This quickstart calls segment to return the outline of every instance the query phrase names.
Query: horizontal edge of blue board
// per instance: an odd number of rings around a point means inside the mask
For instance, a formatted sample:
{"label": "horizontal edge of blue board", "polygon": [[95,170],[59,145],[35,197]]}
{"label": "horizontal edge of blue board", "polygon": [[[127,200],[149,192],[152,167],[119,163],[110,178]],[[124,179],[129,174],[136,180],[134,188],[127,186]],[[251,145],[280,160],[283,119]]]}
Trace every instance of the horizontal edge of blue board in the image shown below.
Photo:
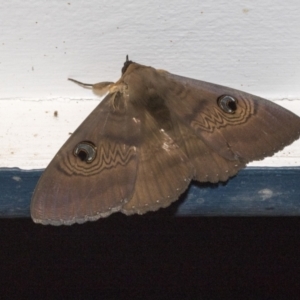
{"label": "horizontal edge of blue board", "polygon": [[[151,213],[157,215],[165,215],[193,217],[202,216],[300,216],[300,167],[260,168],[248,167],[240,172],[234,177],[224,183],[213,184],[192,182],[186,192],[182,194],[178,201],[174,202],[170,207]],[[43,170],[23,170],[16,168],[0,168],[0,218],[7,218],[30,217],[30,202],[34,189]]]}

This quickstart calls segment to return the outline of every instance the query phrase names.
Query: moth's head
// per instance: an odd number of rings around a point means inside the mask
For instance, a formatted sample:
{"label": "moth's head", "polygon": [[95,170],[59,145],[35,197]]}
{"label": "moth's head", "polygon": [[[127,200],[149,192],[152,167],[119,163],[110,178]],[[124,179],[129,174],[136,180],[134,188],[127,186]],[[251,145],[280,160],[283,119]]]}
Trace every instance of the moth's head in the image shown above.
{"label": "moth's head", "polygon": [[122,71],[122,75],[125,73],[129,66],[129,65],[133,63],[133,61],[129,60],[128,55],[126,55],[126,61],[125,61],[121,71]]}

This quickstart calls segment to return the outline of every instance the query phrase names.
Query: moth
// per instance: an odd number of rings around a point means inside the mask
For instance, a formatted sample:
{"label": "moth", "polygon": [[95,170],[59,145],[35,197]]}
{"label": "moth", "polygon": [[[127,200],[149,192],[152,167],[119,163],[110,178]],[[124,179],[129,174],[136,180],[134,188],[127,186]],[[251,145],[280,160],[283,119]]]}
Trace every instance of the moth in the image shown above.
{"label": "moth", "polygon": [[186,190],[191,180],[214,183],[227,180],[233,176],[249,162],[262,159],[275,153],[299,138],[300,132],[300,118],[291,112],[269,101],[250,94],[226,87],[180,76],[130,61],[128,57],[122,69],[122,77],[116,82],[102,82],[94,84],[86,84],[70,79],[85,87],[90,87],[96,92],[107,92],[106,97],[76,130],[57,153],[40,178],[33,195],[31,205],[31,214],[33,221],[37,223],[57,225],[79,223],[93,221],[119,211],[127,215],[144,213],[168,206]]}

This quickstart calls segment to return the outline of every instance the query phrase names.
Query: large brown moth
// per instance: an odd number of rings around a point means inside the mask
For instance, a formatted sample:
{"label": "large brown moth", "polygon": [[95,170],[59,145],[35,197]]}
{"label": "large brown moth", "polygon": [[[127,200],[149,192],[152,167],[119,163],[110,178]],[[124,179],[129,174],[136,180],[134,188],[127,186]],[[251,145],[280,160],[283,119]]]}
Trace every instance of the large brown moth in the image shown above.
{"label": "large brown moth", "polygon": [[57,225],[79,223],[96,220],[118,211],[128,215],[136,213],[141,214],[168,206],[186,190],[191,180],[213,183],[226,180],[234,175],[250,161],[262,159],[275,153],[299,138],[300,132],[300,118],[291,112],[267,100],[234,89],[176,75],[132,62],[127,59],[122,69],[122,77],[116,82],[103,82],[91,85],[74,81],[84,86],[90,86],[95,92],[108,91],[107,95],[104,99],[71,136],[57,153],[41,177],[34,192],[31,204],[31,216],[36,223]]}

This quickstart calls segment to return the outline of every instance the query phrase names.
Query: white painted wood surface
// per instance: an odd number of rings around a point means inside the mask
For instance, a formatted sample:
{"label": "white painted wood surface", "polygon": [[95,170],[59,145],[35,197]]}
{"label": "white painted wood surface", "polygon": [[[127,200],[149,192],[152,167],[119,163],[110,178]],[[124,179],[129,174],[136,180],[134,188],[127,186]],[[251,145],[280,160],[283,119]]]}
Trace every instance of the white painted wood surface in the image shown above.
{"label": "white painted wood surface", "polygon": [[[144,1],[133,0],[105,1],[101,0],[87,1],[27,1],[16,0],[0,3],[0,112],[0,167],[19,167],[25,169],[44,168],[68,137],[101,100],[89,91],[66,81],[68,77],[92,83],[105,80],[113,81],[119,78],[121,68],[127,54],[136,62],[167,70],[173,73],[229,86],[273,100],[300,115],[300,2],[296,0],[278,1],[221,1],[179,1]],[[298,141],[274,157],[251,165],[278,166],[291,166],[300,165],[300,142]],[[58,117],[54,116],[54,111],[58,111]]]}

